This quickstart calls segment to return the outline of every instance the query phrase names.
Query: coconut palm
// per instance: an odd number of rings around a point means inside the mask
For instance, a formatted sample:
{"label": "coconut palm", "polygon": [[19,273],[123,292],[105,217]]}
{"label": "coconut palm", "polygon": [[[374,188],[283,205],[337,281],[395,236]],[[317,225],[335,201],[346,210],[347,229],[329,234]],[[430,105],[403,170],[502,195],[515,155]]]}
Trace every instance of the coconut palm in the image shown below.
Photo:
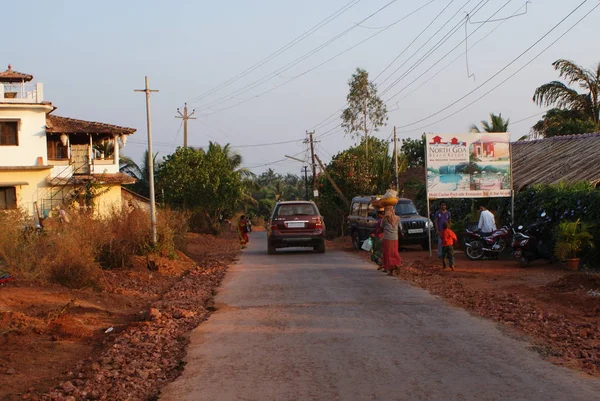
{"label": "coconut palm", "polygon": [[[120,155],[120,171],[133,177],[138,181],[129,188],[139,194],[148,197],[149,195],[149,174],[148,151],[145,150],[141,165],[139,165],[131,158],[124,155]],[[158,164],[156,159],[159,153],[155,153],[153,156],[154,171],[158,171]]]}
{"label": "coconut palm", "polygon": [[[490,113],[490,121],[482,120],[481,123],[484,132],[507,132],[509,124],[509,119],[503,119],[501,113],[497,115]],[[469,128],[473,132],[483,132],[474,124]]]}
{"label": "coconut palm", "polygon": [[[565,109],[583,114],[588,119],[594,122],[596,127],[600,129],[600,63],[593,69],[586,69],[568,60],[560,59],[552,64],[559,73],[559,77],[564,79],[567,83],[566,84],[560,81],[553,81],[541,86],[536,89],[533,97],[533,101],[540,106],[554,106],[560,109]],[[576,84],[584,93],[580,93],[575,89],[568,86]]]}

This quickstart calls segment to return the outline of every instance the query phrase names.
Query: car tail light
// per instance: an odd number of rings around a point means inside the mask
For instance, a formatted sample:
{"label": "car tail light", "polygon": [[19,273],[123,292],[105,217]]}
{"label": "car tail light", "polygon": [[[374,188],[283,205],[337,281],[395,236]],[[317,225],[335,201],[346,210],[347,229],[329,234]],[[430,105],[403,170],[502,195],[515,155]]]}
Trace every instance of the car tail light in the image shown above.
{"label": "car tail light", "polygon": [[315,221],[315,228],[318,229],[323,229],[323,223],[321,219],[319,218],[318,217]]}
{"label": "car tail light", "polygon": [[278,228],[277,224],[272,224],[271,226],[271,230],[273,231],[277,231],[278,229]]}

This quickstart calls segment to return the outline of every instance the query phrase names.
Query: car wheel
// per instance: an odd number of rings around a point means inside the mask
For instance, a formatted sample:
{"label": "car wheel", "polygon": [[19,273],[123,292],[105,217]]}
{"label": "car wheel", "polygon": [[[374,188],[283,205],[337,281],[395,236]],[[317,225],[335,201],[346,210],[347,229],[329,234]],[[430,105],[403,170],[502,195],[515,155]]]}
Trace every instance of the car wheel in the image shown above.
{"label": "car wheel", "polygon": [[477,241],[471,241],[469,246],[466,246],[465,251],[465,253],[468,259],[473,260],[480,260],[482,259],[484,255],[483,244],[481,241],[475,240]]}
{"label": "car wheel", "polygon": [[351,236],[352,238],[352,244],[355,249],[360,250],[361,250],[362,243],[361,242],[359,238],[358,231],[353,231]]}
{"label": "car wheel", "polygon": [[313,247],[314,251],[318,253],[325,253],[326,251],[325,241],[321,241],[319,244]]}
{"label": "car wheel", "polygon": [[270,244],[268,244],[267,254],[268,253],[270,255],[274,255],[276,252],[276,247]]}

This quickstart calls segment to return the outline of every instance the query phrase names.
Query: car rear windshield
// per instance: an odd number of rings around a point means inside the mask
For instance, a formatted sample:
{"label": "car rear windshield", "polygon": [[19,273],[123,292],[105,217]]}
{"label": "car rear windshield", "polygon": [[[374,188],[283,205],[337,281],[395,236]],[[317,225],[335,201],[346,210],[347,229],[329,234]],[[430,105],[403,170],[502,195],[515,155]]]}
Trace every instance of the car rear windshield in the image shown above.
{"label": "car rear windshield", "polygon": [[319,215],[314,205],[308,204],[285,204],[279,206],[274,216],[285,216],[306,215]]}
{"label": "car rear windshield", "polygon": [[401,201],[396,205],[395,209],[395,213],[398,215],[411,215],[418,214],[418,213],[415,206],[412,201]]}

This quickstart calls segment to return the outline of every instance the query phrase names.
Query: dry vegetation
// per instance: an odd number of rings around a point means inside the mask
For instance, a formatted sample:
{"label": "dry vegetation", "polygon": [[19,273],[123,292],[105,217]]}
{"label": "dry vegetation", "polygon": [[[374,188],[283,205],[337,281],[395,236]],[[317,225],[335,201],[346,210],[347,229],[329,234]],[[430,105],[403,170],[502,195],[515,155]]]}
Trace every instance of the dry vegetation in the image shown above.
{"label": "dry vegetation", "polygon": [[159,210],[157,223],[158,233],[158,243],[153,247],[150,238],[150,224],[147,214],[137,209],[130,212],[114,211],[107,217],[102,219],[95,219],[85,214],[74,214],[70,216],[68,224],[53,220],[46,222],[44,231],[40,233],[23,228],[28,225],[21,213],[17,212],[0,214],[0,270],[22,279],[46,281],[73,288],[95,287],[100,285],[99,277],[102,269],[130,266],[133,255],[146,255],[152,253],[162,256],[175,257],[176,251],[182,249],[187,228],[187,214],[168,210]]}

